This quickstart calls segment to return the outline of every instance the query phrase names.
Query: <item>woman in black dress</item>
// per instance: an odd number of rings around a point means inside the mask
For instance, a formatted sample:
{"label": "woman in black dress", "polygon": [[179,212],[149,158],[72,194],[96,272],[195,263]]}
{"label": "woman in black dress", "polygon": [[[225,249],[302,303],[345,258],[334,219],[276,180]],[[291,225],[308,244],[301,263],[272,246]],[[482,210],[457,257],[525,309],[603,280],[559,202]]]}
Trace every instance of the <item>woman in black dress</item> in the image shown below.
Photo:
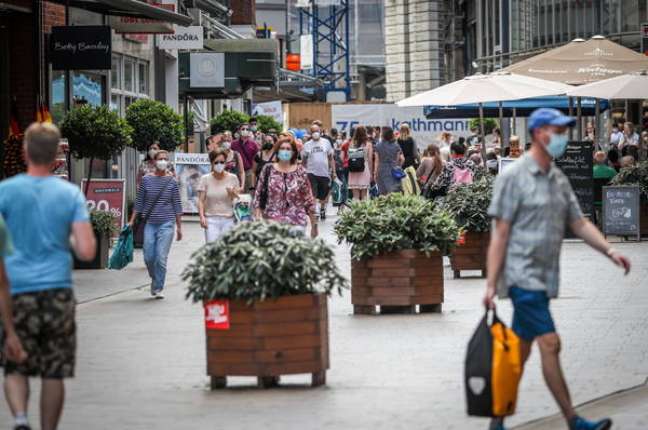
{"label": "woman in black dress", "polygon": [[419,152],[415,142],[411,135],[410,129],[408,123],[403,123],[400,127],[400,133],[398,143],[400,147],[403,154],[405,160],[403,164],[402,168],[405,169],[412,166],[416,169],[420,164],[419,160],[420,160]]}

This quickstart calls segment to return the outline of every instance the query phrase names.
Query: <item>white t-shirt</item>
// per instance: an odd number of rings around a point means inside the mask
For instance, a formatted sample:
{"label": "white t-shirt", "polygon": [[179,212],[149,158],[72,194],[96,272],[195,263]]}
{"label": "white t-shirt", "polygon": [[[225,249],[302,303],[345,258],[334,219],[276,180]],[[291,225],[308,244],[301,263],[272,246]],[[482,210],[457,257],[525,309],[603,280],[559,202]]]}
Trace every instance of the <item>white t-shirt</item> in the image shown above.
{"label": "white t-shirt", "polygon": [[317,141],[311,140],[305,143],[302,152],[302,157],[307,159],[306,162],[306,171],[310,174],[321,177],[330,177],[329,157],[333,155],[334,150],[330,142],[326,138],[321,138]]}
{"label": "white t-shirt", "polygon": [[231,187],[235,189],[239,189],[239,181],[237,176],[227,172],[226,171],[223,179],[216,179],[211,173],[201,177],[198,188],[198,192],[206,192],[205,215],[208,216],[233,217],[233,202],[227,192],[227,188]]}

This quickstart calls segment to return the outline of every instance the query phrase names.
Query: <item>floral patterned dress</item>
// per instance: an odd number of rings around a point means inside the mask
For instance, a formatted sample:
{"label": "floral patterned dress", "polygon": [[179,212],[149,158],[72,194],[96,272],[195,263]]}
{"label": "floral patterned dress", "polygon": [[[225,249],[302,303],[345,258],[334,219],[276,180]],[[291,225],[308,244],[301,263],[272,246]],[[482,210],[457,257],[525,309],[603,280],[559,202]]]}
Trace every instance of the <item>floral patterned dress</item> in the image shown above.
{"label": "floral patterned dress", "polygon": [[308,215],[314,211],[315,202],[306,171],[300,164],[294,172],[283,173],[276,169],[273,164],[267,164],[261,172],[255,192],[254,207],[259,208],[261,194],[265,188],[267,179],[267,203],[263,214],[264,218],[286,224],[303,227],[307,226]]}

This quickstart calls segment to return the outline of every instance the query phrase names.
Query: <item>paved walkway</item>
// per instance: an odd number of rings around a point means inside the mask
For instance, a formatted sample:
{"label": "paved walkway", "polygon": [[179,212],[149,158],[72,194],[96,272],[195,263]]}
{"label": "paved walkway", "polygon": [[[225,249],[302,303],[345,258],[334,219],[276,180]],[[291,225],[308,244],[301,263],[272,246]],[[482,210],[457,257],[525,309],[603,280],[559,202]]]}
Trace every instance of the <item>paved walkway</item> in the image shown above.
{"label": "paved walkway", "polygon": [[[166,301],[155,301],[148,298],[146,273],[139,254],[135,263],[122,272],[104,271],[77,272],[79,340],[78,377],[69,384],[67,405],[61,428],[67,429],[293,429],[485,429],[486,420],[466,417],[462,377],[465,346],[481,315],[480,301],[485,283],[480,279],[452,280],[450,271],[446,269],[446,299],[443,315],[387,316],[351,316],[350,293],[330,301],[331,367],[326,388],[307,389],[308,376],[285,377],[286,387],[259,391],[251,378],[233,378],[234,388],[219,392],[209,392],[207,383],[201,308],[184,300],[184,286],[178,277],[193,251],[202,244],[202,234],[197,224],[185,226],[186,241],[173,244]],[[626,279],[603,258],[579,243],[566,243],[563,255],[563,299],[553,303],[554,314],[564,341],[564,363],[576,404],[643,383],[648,375],[648,290],[642,284],[648,276],[647,244],[618,244],[635,262],[635,271]],[[554,414],[557,410],[543,383],[536,350],[533,354],[522,385],[518,413],[510,424],[518,424]],[[648,412],[645,407],[635,421],[624,421],[623,429],[644,429]],[[344,273],[350,274],[348,249],[338,245],[337,260]],[[325,222],[324,237],[334,246],[336,241],[330,230],[333,220]],[[500,311],[505,320],[510,320],[510,306],[503,302]],[[38,390],[35,386],[31,415],[35,423]],[[0,423],[9,423],[6,405],[0,408]],[[605,410],[591,409],[592,416],[604,415]],[[627,409],[616,408],[621,417],[627,417]],[[524,427],[560,429],[555,423],[550,427]]]}

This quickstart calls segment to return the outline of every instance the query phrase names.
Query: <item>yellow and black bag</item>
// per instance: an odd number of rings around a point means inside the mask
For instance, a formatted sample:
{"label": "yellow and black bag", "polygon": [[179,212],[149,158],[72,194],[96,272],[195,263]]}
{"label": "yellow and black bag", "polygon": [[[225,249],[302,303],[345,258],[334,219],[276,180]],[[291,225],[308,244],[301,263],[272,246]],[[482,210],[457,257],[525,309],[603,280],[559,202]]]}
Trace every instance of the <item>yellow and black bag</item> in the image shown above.
{"label": "yellow and black bag", "polygon": [[521,375],[521,363],[519,337],[501,321],[493,309],[492,314],[492,321],[489,325],[487,311],[469,342],[465,365],[465,385],[468,414],[473,416],[496,417],[512,415],[515,411],[518,387]]}

